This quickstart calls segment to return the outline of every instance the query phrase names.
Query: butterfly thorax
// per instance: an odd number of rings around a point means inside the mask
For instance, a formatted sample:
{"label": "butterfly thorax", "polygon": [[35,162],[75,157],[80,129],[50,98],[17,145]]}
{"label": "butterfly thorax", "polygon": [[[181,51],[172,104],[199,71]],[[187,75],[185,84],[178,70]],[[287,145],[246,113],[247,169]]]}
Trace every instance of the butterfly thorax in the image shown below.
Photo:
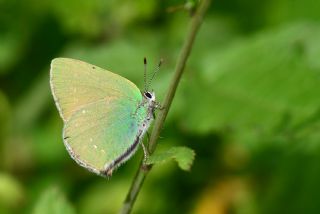
{"label": "butterfly thorax", "polygon": [[143,97],[142,102],[139,104],[136,112],[135,115],[139,121],[141,121],[139,129],[139,133],[141,136],[142,137],[154,118],[154,113],[156,104],[155,100],[155,96],[154,92],[145,92],[141,94],[143,95]]}

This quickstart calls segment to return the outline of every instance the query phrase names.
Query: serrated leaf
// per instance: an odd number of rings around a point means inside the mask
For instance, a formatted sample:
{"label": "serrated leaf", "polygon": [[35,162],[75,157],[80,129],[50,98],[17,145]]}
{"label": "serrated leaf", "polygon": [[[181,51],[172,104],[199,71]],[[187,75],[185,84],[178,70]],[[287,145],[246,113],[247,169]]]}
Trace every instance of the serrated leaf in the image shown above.
{"label": "serrated leaf", "polygon": [[62,193],[58,188],[54,187],[48,189],[42,194],[37,202],[35,207],[33,211],[33,214],[44,214],[42,213],[51,214],[58,214],[62,213],[67,214],[75,214],[75,211],[71,204],[70,204]]}
{"label": "serrated leaf", "polygon": [[156,150],[155,153],[150,156],[147,161],[147,164],[156,164],[163,163],[170,160],[175,160],[180,168],[187,171],[190,170],[192,164],[195,156],[195,152],[191,149],[187,147],[171,147],[170,149],[163,151],[165,150]]}

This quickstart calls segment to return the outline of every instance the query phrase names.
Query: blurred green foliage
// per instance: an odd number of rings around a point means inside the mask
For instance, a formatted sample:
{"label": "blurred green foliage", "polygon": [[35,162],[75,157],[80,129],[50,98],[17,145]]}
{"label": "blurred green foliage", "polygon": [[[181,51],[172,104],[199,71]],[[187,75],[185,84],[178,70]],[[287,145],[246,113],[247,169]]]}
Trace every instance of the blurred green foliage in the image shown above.
{"label": "blurred green foliage", "polygon": [[63,213],[68,214],[74,214],[75,212],[73,207],[69,204],[61,193],[57,188],[52,187],[48,189],[42,194],[37,202],[33,212],[35,214],[44,214],[42,213],[55,214]]}
{"label": "blurred green foliage", "polygon": [[[201,28],[159,142],[166,147],[177,146],[188,146],[196,151],[196,159],[190,172],[181,171],[171,162],[154,166],[144,185],[134,208],[134,213],[247,213],[319,213],[320,179],[320,98],[320,2],[312,0],[299,1],[283,0],[233,0],[229,1],[214,1]],[[150,1],[54,0],[43,1],[29,0],[0,0],[0,213],[50,213],[44,210],[49,208],[51,213],[116,213],[120,208],[143,152],[139,150],[137,155],[115,172],[110,180],[105,180],[76,165],[64,148],[61,137],[62,122],[54,105],[49,86],[49,63],[55,57],[61,56],[80,59],[115,72],[143,87],[143,56],[148,57],[150,73],[161,57],[165,62],[152,86],[161,102],[168,86],[190,19],[188,12],[180,10],[168,13],[168,8],[178,8],[186,1]]]}

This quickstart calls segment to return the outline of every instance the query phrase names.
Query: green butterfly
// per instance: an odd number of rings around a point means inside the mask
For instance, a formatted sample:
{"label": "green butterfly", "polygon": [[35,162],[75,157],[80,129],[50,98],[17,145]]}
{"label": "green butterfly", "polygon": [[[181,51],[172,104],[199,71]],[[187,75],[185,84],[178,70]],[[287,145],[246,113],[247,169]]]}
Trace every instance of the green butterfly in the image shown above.
{"label": "green butterfly", "polygon": [[[134,154],[143,138],[154,117],[155,109],[160,106],[155,100],[155,93],[147,90],[147,86],[145,83],[145,91],[141,92],[136,85],[124,78],[111,72],[90,64],[78,60],[65,58],[57,58],[52,60],[50,72],[50,84],[53,97],[61,117],[64,121],[63,136],[64,145],[71,156],[78,164],[99,175],[106,176],[110,176],[115,169],[127,160]],[[146,73],[145,71],[144,79],[146,84]],[[144,149],[146,157],[146,150],[141,142]],[[146,69],[146,58],[144,61]]]}

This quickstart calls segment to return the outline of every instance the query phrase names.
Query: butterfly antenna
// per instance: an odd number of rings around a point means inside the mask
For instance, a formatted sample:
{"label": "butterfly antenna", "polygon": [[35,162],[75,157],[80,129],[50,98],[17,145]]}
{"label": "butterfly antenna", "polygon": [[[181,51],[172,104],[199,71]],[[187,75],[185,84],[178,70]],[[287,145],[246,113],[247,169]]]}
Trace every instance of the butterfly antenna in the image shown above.
{"label": "butterfly antenna", "polygon": [[147,60],[145,56],[144,58],[144,88],[145,92],[146,92],[148,88],[147,87]]}
{"label": "butterfly antenna", "polygon": [[148,89],[151,83],[151,82],[154,78],[156,74],[159,70],[163,62],[163,58],[162,60],[161,58],[157,66],[154,71],[154,72],[152,76],[149,80],[147,87],[147,89]]}

